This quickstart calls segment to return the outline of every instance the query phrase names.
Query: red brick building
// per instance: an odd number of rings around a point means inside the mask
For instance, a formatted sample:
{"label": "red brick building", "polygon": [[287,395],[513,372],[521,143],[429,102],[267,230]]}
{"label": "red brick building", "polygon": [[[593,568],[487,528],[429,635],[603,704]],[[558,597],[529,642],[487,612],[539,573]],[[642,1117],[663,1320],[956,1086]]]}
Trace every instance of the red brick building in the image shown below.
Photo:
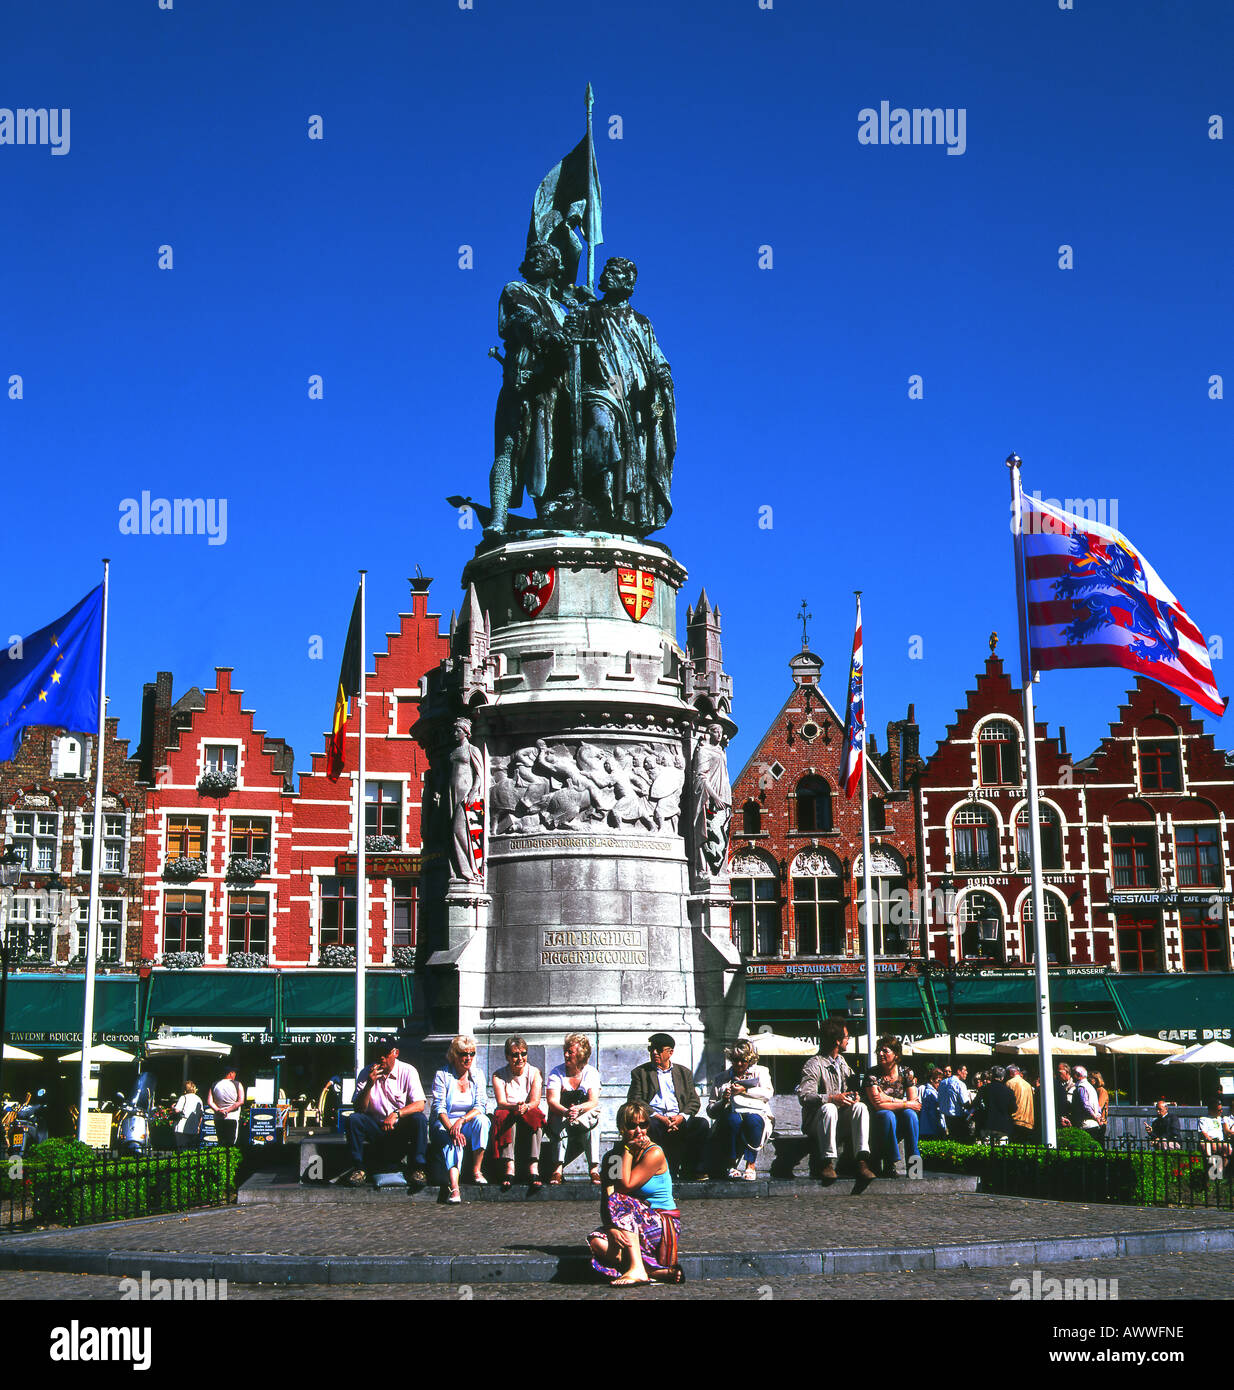
{"label": "red brick building", "polygon": [[[28,868],[8,905],[8,922],[18,941],[19,969],[83,962],[92,846],[97,735],[34,725],[25,729],[14,759],[0,764],[0,805],[3,809],[4,844],[22,855]],[[141,874],[144,849],[145,789],[129,756],[127,740],[117,739],[118,720],[106,719],[98,962],[117,967],[140,956],[142,917]],[[53,916],[47,890],[58,879],[65,893],[58,918]]]}
{"label": "red brick building", "polygon": [[[939,902],[943,876],[950,876],[957,893],[955,919],[950,925],[952,954],[955,960],[983,959],[1004,964],[1029,964],[1032,960],[1031,912],[1026,791],[1027,769],[1021,698],[992,645],[985,669],[935,751],[917,774],[915,785],[921,817],[921,879],[927,902]],[[1051,738],[1046,722],[1037,720],[1037,762],[1047,939],[1050,957],[1061,966],[1104,963],[1105,934],[1095,949],[1090,917],[1091,879],[1105,875],[1104,855],[1095,860],[1088,853],[1083,792],[1065,745],[1065,730]],[[948,929],[938,911],[924,913],[922,949],[939,961],[946,960]]]}
{"label": "red brick building", "polygon": [[[855,961],[863,955],[858,918],[862,876],[861,802],[845,797],[840,776],[845,721],[820,688],[821,659],[805,648],[790,660],[793,686],[784,704],[733,785],[732,868],[733,936],[751,971],[755,964],[779,961]],[[876,902],[876,955],[901,955],[908,945],[901,926],[917,883],[915,809],[907,781],[916,766],[918,732],[910,709],[908,718],[888,725],[888,751],[879,759],[872,739],[869,780],[873,891]]]}

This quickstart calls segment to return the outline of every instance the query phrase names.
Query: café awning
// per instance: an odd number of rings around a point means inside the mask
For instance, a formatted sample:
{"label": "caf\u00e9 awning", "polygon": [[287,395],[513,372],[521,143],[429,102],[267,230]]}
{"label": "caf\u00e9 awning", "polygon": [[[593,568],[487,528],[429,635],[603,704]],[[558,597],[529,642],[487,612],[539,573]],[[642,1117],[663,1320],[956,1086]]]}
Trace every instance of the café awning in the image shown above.
{"label": "caf\u00e9 awning", "polygon": [[[9,1041],[17,1045],[81,1047],[85,991],[84,975],[19,973],[9,977],[6,1010],[5,1031]],[[135,1043],[138,1035],[137,1012],[138,978],[126,975],[100,975],[96,980],[94,1016],[94,1042]]]}

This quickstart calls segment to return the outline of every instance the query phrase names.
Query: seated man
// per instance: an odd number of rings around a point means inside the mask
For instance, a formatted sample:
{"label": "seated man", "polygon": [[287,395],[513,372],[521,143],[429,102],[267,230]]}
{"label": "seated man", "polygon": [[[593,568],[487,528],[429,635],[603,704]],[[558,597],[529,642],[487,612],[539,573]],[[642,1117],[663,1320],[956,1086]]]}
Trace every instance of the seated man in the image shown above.
{"label": "seated man", "polygon": [[819,1177],[828,1182],[836,1180],[837,1138],[850,1139],[858,1177],[871,1182],[876,1176],[870,1164],[870,1108],[859,1098],[854,1074],[841,1054],[849,1036],[846,1024],[842,1019],[830,1018],[823,1022],[820,1032],[820,1052],[806,1062],[797,1092],[802,1109],[802,1129],[813,1141],[822,1164]]}
{"label": "seated man", "polygon": [[1207,1106],[1207,1115],[1199,1119],[1200,1148],[1206,1155],[1227,1158],[1231,1155],[1232,1147],[1226,1135],[1222,1117],[1222,1103],[1220,1099],[1215,1099]]}
{"label": "seated man", "polygon": [[354,1170],[349,1180],[355,1186],[366,1181],[365,1165],[375,1173],[395,1171],[403,1160],[410,1165],[410,1180],[421,1185],[426,1181],[426,1154],[428,1131],[425,1094],[415,1067],[400,1061],[397,1040],[389,1038],[378,1043],[379,1057],[356,1077],[355,1110],[345,1118],[344,1126]]}
{"label": "seated man", "polygon": [[1171,1113],[1168,1103],[1163,1098],[1156,1101],[1156,1114],[1153,1120],[1144,1122],[1151,1146],[1165,1150],[1176,1150],[1182,1148],[1181,1132],[1177,1117]]}
{"label": "seated man", "polygon": [[627,1102],[639,1102],[649,1108],[648,1137],[664,1150],[672,1170],[682,1177],[705,1181],[705,1148],[710,1130],[707,1120],[699,1115],[700,1098],[689,1070],[685,1066],[671,1063],[676,1040],[668,1033],[655,1033],[647,1041],[651,1060],[632,1070]]}

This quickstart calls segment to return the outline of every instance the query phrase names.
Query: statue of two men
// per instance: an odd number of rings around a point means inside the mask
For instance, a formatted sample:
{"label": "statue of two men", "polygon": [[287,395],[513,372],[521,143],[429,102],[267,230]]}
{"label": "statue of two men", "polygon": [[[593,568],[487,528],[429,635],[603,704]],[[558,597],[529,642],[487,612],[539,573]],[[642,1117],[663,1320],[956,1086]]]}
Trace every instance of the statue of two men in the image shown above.
{"label": "statue of two men", "polygon": [[658,345],[651,322],[629,305],[638,269],[626,258],[609,258],[600,277],[598,302],[584,287],[561,287],[561,259],[554,246],[532,243],[521,268],[525,283],[510,282],[499,300],[498,327],[506,348],[495,422],[495,456],[490,480],[492,507],[488,529],[498,534],[506,529],[509,508],[520,504],[524,490],[535,500],[538,515],[553,501],[570,498],[589,504],[601,522],[643,535],[664,526],[671,512],[672,467],[676,449],[675,408],[671,370]]}

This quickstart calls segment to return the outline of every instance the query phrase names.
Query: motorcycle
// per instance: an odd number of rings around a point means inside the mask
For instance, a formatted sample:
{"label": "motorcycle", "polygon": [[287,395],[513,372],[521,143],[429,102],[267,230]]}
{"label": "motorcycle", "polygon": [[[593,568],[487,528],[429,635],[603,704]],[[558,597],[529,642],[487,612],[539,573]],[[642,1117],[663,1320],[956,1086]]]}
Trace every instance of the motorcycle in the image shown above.
{"label": "motorcycle", "polygon": [[46,1107],[46,1089],[41,1089],[32,1096],[28,1091],[24,1102],[10,1102],[5,1108],[2,1124],[5,1147],[12,1153],[27,1153],[39,1143],[49,1138],[45,1115]]}
{"label": "motorcycle", "polygon": [[129,1097],[125,1098],[123,1092],[118,1092],[113,1146],[120,1154],[137,1155],[149,1152],[151,1148],[151,1113],[154,1107],[154,1084],[152,1074],[144,1071],[139,1074]]}

